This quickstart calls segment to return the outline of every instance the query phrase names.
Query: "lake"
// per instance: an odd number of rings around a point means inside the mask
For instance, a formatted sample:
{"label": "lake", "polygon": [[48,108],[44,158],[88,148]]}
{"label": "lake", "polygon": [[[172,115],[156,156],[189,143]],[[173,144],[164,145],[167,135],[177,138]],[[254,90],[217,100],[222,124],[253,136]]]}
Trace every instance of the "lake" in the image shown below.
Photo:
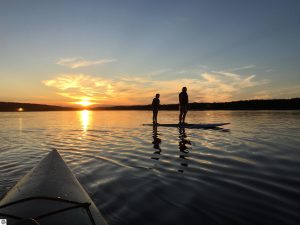
{"label": "lake", "polygon": [[[72,111],[70,112],[10,112],[0,113],[0,195],[4,193],[33,167],[54,147],[58,150],[80,182],[90,195],[110,225],[155,225],[203,224],[207,225],[258,224],[300,224],[300,111],[192,111],[188,113],[187,123],[231,122],[222,129],[182,129],[162,127],[157,129],[141,125],[151,122],[152,112],[146,111]],[[164,111],[159,113],[159,123],[178,123],[178,111]]]}

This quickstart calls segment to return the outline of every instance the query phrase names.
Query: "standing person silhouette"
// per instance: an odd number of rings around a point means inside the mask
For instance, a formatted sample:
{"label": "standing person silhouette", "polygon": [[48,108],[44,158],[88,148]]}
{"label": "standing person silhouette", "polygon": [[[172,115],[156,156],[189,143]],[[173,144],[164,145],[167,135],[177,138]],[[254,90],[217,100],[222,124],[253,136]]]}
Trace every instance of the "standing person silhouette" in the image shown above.
{"label": "standing person silhouette", "polygon": [[180,112],[179,117],[179,124],[185,124],[185,119],[188,109],[188,98],[187,89],[188,88],[184,87],[183,86],[182,91],[179,95],[179,108]]}
{"label": "standing person silhouette", "polygon": [[160,94],[156,94],[156,95],[152,102],[153,116],[153,124],[156,125],[158,124],[157,120],[158,112],[160,104],[160,99],[159,101]]}

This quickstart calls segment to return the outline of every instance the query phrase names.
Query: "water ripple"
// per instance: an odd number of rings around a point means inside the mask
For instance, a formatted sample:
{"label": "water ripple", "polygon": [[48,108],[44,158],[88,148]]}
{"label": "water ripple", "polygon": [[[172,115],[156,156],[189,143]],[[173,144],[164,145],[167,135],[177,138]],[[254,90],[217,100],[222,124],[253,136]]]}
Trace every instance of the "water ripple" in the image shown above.
{"label": "water ripple", "polygon": [[[191,122],[216,122],[222,120],[231,122],[227,129],[206,129],[180,130],[172,128],[156,128],[139,126],[147,121],[151,112],[92,112],[91,124],[83,124],[81,112],[34,113],[14,114],[6,113],[0,114],[0,150],[0,194],[2,194],[44,157],[53,148],[57,148],[72,170],[91,196],[108,221],[110,225],[185,224],[246,224],[298,224],[300,220],[298,209],[300,204],[300,157],[299,153],[300,139],[300,114],[292,111],[278,112],[267,111],[251,112],[211,111],[213,112],[188,112]],[[162,122],[171,122],[177,118],[177,112],[161,112]],[[104,123],[102,118],[108,118]]]}

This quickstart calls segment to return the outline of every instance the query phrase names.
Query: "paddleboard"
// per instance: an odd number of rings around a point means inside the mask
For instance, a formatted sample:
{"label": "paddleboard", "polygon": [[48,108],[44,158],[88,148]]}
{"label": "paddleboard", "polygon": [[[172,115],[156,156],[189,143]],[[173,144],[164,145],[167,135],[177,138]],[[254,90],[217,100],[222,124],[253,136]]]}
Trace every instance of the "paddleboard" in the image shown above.
{"label": "paddleboard", "polygon": [[[213,128],[222,126],[230,124],[231,123],[204,123],[200,124],[158,124],[153,126],[168,127],[172,127],[187,128]],[[154,125],[152,124],[143,124],[143,126],[152,126]]]}

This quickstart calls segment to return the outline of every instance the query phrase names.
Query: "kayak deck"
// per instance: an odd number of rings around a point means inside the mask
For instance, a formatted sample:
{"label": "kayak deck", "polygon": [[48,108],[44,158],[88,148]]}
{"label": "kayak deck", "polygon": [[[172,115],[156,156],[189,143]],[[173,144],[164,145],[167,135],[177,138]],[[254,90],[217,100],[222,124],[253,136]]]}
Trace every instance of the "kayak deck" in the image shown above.
{"label": "kayak deck", "polygon": [[41,224],[45,225],[56,224],[58,225],[67,224],[77,225],[82,224],[86,224],[107,225],[106,221],[79,182],[67,166],[57,151],[53,150],[35,167],[4,195],[0,202],[0,218],[7,219],[7,224],[12,224],[23,219],[32,218],[36,220]]}

